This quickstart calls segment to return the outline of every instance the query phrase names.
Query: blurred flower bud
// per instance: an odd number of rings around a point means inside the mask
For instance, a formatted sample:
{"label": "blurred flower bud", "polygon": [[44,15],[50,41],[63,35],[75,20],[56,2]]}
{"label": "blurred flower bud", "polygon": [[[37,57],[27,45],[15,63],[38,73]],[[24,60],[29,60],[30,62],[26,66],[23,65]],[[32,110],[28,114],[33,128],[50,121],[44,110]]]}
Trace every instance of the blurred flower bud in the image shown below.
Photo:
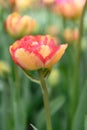
{"label": "blurred flower bud", "polygon": [[10,69],[9,65],[5,62],[4,61],[0,61],[0,76],[2,77],[7,76],[5,75],[10,73]]}
{"label": "blurred flower bud", "polygon": [[59,32],[59,28],[55,25],[51,25],[47,27],[49,28],[46,29],[46,33],[49,34],[51,34],[53,36],[57,36]]}
{"label": "blurred flower bud", "polygon": [[79,31],[76,27],[73,31],[73,38],[76,42],[78,40],[79,36]]}
{"label": "blurred flower bud", "polygon": [[53,85],[53,87],[57,85],[59,81],[59,73],[58,69],[53,69],[50,74],[48,78],[48,82],[52,87]]}
{"label": "blurred flower bud", "polygon": [[55,1],[58,5],[58,9],[61,15],[67,18],[76,18],[81,16],[84,4],[85,4],[85,0],[55,0]]}
{"label": "blurred flower bud", "polygon": [[21,11],[25,10],[31,6],[31,4],[32,0],[10,0],[10,4],[13,6],[15,11]]}
{"label": "blurred flower bud", "polygon": [[63,36],[65,40],[69,42],[72,41],[72,30],[70,28],[66,28],[63,33]]}
{"label": "blurred flower bud", "polygon": [[36,26],[36,21],[30,17],[26,15],[22,16],[21,17],[18,13],[14,12],[15,13],[10,14],[7,18],[5,22],[5,26],[6,30],[11,36],[16,37],[21,37],[27,34],[29,34],[33,32],[35,30]]}
{"label": "blurred flower bud", "polygon": [[66,28],[63,33],[63,36],[66,41],[69,42],[75,41],[76,42],[77,41],[79,36],[79,32],[77,28],[72,29],[70,28]]}

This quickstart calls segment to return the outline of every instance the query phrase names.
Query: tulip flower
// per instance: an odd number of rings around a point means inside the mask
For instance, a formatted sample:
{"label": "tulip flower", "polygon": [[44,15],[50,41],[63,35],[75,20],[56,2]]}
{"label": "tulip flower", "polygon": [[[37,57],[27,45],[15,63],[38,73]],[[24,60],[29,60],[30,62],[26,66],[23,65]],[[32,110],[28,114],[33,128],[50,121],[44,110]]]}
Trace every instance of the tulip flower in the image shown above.
{"label": "tulip flower", "polygon": [[11,5],[13,6],[16,11],[22,11],[29,8],[31,5],[32,0],[9,0]]}
{"label": "tulip flower", "polygon": [[[37,83],[41,86],[41,88],[43,95],[44,106],[45,110],[46,118],[46,122],[47,130],[52,130],[51,118],[50,111],[49,103],[48,94],[45,81],[45,77],[48,75],[48,71],[50,70],[52,66],[58,62],[63,55],[68,45],[66,44],[62,44],[57,46],[53,39],[48,35],[44,36],[40,35],[34,36],[28,35],[30,36],[26,36],[21,39],[16,41],[13,45],[11,45],[9,49],[12,57],[13,61],[23,69],[27,77],[33,81]],[[37,70],[38,74],[38,79],[27,72],[27,70]]]}
{"label": "tulip flower", "polygon": [[85,2],[85,0],[55,0],[58,5],[58,9],[61,15],[62,14],[64,17],[69,18],[75,18],[81,16],[82,10],[84,6]]}
{"label": "tulip flower", "polygon": [[20,37],[25,35],[28,34],[32,33],[35,29],[36,25],[36,21],[30,17],[26,15],[22,16],[20,16],[17,12],[13,12],[15,13],[10,14],[7,18],[5,22],[5,26],[6,30],[11,36],[16,37]]}
{"label": "tulip flower", "polygon": [[21,39],[16,41],[13,45],[10,46],[10,53],[12,57],[13,61],[21,67],[27,70],[37,70],[43,68],[50,68],[60,60],[60,59],[63,55],[67,47],[67,44],[62,44],[57,46],[53,39],[49,36],[48,35],[44,36],[39,35],[37,36],[26,36]]}
{"label": "tulip flower", "polygon": [[70,28],[66,28],[63,33],[63,36],[66,41],[69,42],[75,41],[76,42],[78,40],[79,36],[79,32],[77,28],[72,29]]}

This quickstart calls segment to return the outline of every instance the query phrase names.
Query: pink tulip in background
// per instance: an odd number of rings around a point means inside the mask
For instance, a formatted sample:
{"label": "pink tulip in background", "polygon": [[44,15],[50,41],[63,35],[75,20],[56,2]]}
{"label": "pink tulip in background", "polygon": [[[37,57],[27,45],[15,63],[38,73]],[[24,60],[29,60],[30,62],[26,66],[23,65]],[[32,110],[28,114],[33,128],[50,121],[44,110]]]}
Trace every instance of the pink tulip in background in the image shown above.
{"label": "pink tulip in background", "polygon": [[85,0],[55,0],[55,1],[58,5],[58,9],[60,13],[61,14],[65,17],[70,18],[76,18],[81,16],[82,10],[85,3]]}

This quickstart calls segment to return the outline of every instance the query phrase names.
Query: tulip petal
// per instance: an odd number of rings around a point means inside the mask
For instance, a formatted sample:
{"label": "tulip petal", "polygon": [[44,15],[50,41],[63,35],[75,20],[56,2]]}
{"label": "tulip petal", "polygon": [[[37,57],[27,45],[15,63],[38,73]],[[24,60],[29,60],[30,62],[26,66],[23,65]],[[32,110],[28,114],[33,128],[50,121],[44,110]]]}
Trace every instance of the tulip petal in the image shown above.
{"label": "tulip petal", "polygon": [[44,45],[42,45],[40,51],[39,50],[40,56],[41,54],[43,58],[45,58],[50,54],[51,50],[49,47],[50,46]]}
{"label": "tulip petal", "polygon": [[63,55],[68,45],[69,44],[63,44],[65,45],[60,45],[60,49],[59,47],[58,51],[56,51],[56,53],[48,60],[47,61],[45,64],[45,68],[50,68],[60,60],[60,59]]}
{"label": "tulip petal", "polygon": [[22,48],[18,49],[17,49],[15,53],[16,62],[23,68],[25,68],[31,70],[35,70],[39,69],[43,67],[43,63],[41,61],[34,53],[30,53]]}

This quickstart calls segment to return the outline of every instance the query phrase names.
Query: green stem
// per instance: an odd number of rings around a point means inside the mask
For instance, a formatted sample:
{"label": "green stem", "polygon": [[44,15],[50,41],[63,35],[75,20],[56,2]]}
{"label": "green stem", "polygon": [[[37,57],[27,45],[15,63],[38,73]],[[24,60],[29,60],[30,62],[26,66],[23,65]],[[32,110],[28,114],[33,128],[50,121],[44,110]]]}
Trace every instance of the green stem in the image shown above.
{"label": "green stem", "polygon": [[83,30],[84,26],[83,28],[84,24],[84,19],[85,13],[87,9],[87,0],[86,0],[83,10],[82,15],[80,20],[79,33],[79,37],[77,45],[78,58],[78,62],[80,59],[81,49],[81,45],[83,34]]}
{"label": "green stem", "polygon": [[74,86],[72,87],[74,87],[73,91],[72,102],[72,108],[70,109],[72,109],[71,113],[72,119],[74,115],[77,107],[78,102],[79,90],[79,71],[80,67],[81,53],[81,46],[83,34],[83,28],[84,22],[84,18],[87,7],[87,0],[86,0],[83,10],[82,15],[80,20],[79,31],[79,37],[78,41],[76,45],[76,46],[75,50],[76,54],[75,58],[76,56],[75,60],[76,59],[75,65],[74,69],[75,67],[74,72]]}
{"label": "green stem", "polygon": [[65,29],[66,25],[66,18],[64,17],[62,17],[63,21],[62,19],[63,23],[63,31]]}
{"label": "green stem", "polygon": [[41,89],[42,87],[43,98],[45,110],[46,116],[47,130],[52,130],[51,120],[50,109],[49,103],[48,94],[45,81],[43,74],[41,70],[37,71],[39,72],[40,79]]}
{"label": "green stem", "polygon": [[16,89],[16,96],[17,100],[20,100],[21,92],[20,77],[19,70],[18,71],[18,66],[16,66],[13,62],[13,76]]}

